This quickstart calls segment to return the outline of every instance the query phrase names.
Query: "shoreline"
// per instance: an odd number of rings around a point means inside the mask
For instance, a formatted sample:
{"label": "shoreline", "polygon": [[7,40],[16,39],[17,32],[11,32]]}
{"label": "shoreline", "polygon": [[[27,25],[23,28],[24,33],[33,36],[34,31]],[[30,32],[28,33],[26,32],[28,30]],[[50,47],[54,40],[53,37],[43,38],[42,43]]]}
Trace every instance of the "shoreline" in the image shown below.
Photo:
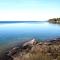
{"label": "shoreline", "polygon": [[[58,48],[60,48],[60,38],[56,38],[56,39],[49,40],[47,41],[47,40],[46,41],[37,41],[35,39],[32,39],[32,40],[26,41],[22,43],[22,44],[15,46],[5,51],[2,55],[0,56],[1,58],[0,58],[1,60],[9,60],[10,58],[11,60],[15,60],[16,59],[16,60],[18,59],[19,60],[19,58],[21,58],[22,55],[22,59],[21,60],[24,60],[23,58],[26,56],[26,54],[32,54],[33,52],[38,53],[38,50],[41,53],[41,52],[47,53],[47,54],[50,54],[54,52],[50,52],[54,50],[55,52],[60,51],[60,50],[58,50]],[[57,57],[53,58],[53,59],[56,59]],[[57,51],[55,51],[55,49],[57,49]],[[51,49],[51,51],[49,49]],[[29,55],[27,55],[28,57]],[[54,55],[55,56],[56,54]],[[27,60],[27,57],[26,60]],[[52,47],[53,46],[53,47]],[[54,48],[54,49],[53,48]],[[53,49],[53,50],[52,49]],[[58,55],[57,55],[58,56]]]}

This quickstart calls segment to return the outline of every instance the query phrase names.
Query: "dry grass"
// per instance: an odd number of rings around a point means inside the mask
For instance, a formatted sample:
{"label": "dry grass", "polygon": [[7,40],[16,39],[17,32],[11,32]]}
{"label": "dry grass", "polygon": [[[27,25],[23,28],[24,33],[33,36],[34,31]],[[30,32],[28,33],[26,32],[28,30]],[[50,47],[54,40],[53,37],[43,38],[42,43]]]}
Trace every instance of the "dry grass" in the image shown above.
{"label": "dry grass", "polygon": [[[24,57],[20,57],[20,56],[15,59],[16,60],[60,60],[60,52],[59,54],[60,49],[57,44],[57,47],[56,45],[52,45],[50,46],[44,46],[40,47],[42,46],[37,46],[33,47],[33,50],[29,50],[31,51],[26,54],[22,56]],[[42,47],[43,47],[43,48],[42,49]]]}

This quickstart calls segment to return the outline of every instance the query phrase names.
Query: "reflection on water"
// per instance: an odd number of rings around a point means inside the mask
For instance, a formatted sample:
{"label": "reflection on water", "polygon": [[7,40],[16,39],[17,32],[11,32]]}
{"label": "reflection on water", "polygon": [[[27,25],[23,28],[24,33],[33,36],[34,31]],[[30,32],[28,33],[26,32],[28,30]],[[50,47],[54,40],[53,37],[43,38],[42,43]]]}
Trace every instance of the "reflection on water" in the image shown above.
{"label": "reflection on water", "polygon": [[[9,46],[9,44],[11,44],[21,41],[19,42],[26,40],[28,40],[34,38],[41,40],[49,39],[53,38],[58,37],[60,36],[60,25],[56,24],[52,24],[47,22],[42,22],[44,23],[40,22],[38,23],[12,23],[6,24],[8,23],[4,24],[0,24],[0,47],[3,47],[3,48],[7,46]],[[0,49],[1,51],[1,48]]]}

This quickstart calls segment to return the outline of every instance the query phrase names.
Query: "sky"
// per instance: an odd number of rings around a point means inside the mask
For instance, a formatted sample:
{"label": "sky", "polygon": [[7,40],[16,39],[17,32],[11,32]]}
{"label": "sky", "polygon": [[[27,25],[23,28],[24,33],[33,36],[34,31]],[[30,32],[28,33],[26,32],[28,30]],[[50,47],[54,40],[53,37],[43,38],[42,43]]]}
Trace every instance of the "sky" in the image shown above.
{"label": "sky", "polygon": [[43,21],[47,20],[51,18],[55,18],[60,17],[60,0],[0,0],[0,21]]}

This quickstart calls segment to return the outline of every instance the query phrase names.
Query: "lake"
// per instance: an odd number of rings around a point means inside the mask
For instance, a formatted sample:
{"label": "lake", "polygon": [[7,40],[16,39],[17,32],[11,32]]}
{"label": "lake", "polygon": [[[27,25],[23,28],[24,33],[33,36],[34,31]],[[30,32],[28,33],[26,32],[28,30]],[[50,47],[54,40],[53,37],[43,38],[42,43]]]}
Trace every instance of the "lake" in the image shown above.
{"label": "lake", "polygon": [[58,24],[53,24],[46,22],[29,22],[31,23],[27,22],[28,23],[24,22],[26,23],[20,22],[22,23],[0,23],[0,51],[1,51],[6,48],[16,43],[21,42],[27,40],[31,40],[29,39],[36,38],[38,40],[43,40],[52,39],[58,37],[60,37],[60,25]]}

